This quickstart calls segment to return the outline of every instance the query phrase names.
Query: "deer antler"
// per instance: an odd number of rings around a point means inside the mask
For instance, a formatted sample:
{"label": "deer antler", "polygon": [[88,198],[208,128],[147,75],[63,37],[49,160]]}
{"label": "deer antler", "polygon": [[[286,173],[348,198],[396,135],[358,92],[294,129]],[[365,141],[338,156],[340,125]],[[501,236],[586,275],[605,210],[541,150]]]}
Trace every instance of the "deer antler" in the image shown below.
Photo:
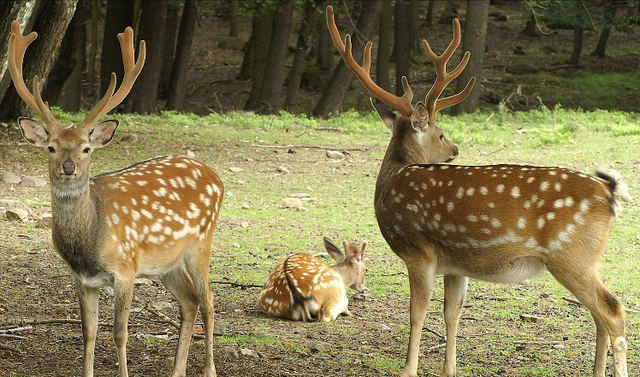
{"label": "deer antler", "polygon": [[466,51],[461,61],[455,69],[448,74],[446,70],[446,66],[449,60],[460,43],[460,23],[458,19],[453,19],[453,26],[454,30],[452,40],[444,52],[440,55],[435,54],[426,40],[422,40],[423,47],[433,62],[436,68],[436,80],[426,96],[425,101],[429,115],[429,123],[434,124],[436,113],[442,109],[456,104],[464,100],[471,92],[476,80],[473,76],[464,89],[459,93],[442,99],[438,99],[447,85],[463,71],[469,60],[470,56],[470,52]]}
{"label": "deer antler", "polygon": [[406,77],[402,76],[402,82],[404,93],[402,97],[396,96],[379,87],[370,77],[372,43],[369,42],[365,45],[363,62],[362,67],[356,62],[352,54],[352,49],[351,38],[349,34],[345,34],[345,42],[342,41],[335,22],[333,7],[329,5],[327,8],[327,24],[334,43],[348,67],[354,72],[367,90],[374,96],[398,111],[403,115],[410,116],[413,111],[411,103],[413,97],[413,93],[409,85]]}
{"label": "deer antler", "polygon": [[48,125],[52,129],[60,127],[59,122],[55,119],[48,106],[41,98],[39,88],[39,79],[37,75],[33,78],[33,90],[35,97],[29,90],[24,82],[22,67],[24,57],[26,49],[38,36],[36,32],[32,32],[25,36],[21,34],[19,21],[14,20],[11,25],[11,33],[9,41],[8,54],[8,64],[10,73],[16,90],[21,97],[33,111],[40,115],[44,124]]}
{"label": "deer antler", "polygon": [[133,31],[131,27],[127,27],[123,33],[119,33],[118,37],[121,47],[124,69],[124,77],[120,86],[115,94],[114,93],[116,82],[116,75],[112,72],[109,88],[103,97],[94,107],[82,122],[78,124],[78,128],[86,128],[91,126],[101,117],[120,104],[130,91],[141,70],[144,65],[146,57],[146,45],[144,40],[140,42],[138,60],[134,62],[134,52]]}

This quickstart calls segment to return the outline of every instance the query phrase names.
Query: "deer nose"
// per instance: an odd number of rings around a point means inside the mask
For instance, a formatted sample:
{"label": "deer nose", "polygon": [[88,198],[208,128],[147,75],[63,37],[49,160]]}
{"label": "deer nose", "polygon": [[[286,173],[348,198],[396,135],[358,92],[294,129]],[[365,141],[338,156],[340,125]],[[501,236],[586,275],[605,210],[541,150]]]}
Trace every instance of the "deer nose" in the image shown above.
{"label": "deer nose", "polygon": [[70,160],[67,160],[63,163],[62,168],[62,169],[65,175],[70,175],[74,174],[75,170],[75,164],[74,162]]}
{"label": "deer nose", "polygon": [[457,146],[457,145],[454,144],[454,149],[453,156],[455,157],[459,155],[459,150]]}

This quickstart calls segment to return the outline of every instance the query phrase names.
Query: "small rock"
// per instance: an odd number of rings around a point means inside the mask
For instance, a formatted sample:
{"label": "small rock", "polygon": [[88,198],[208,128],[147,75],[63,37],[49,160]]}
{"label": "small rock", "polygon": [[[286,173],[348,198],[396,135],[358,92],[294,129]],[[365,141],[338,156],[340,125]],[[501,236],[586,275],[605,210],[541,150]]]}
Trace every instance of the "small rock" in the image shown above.
{"label": "small rock", "polygon": [[290,173],[289,169],[284,166],[281,166],[276,169],[277,171],[285,174],[289,174]]}
{"label": "small rock", "polygon": [[241,208],[244,209],[250,209],[250,206],[248,204],[244,203],[242,205],[241,203]]}
{"label": "small rock", "polygon": [[236,242],[237,243],[232,243],[232,246],[235,248],[240,248],[241,246],[240,244]]}
{"label": "small rock", "polygon": [[146,278],[136,278],[134,283],[137,285],[152,285],[153,283],[154,282],[150,279]]}
{"label": "small rock", "polygon": [[0,173],[0,182],[2,182],[12,184],[18,184],[21,182],[21,178],[15,174],[10,172],[4,172]]}
{"label": "small rock", "polygon": [[285,208],[292,208],[301,211],[305,211],[307,210],[303,207],[302,202],[299,198],[284,198],[282,202],[282,207]]}
{"label": "small rock", "polygon": [[538,316],[525,314],[521,314],[520,317],[523,321],[537,323],[543,322],[544,320],[543,318]]}
{"label": "small rock", "polygon": [[239,359],[239,355],[237,351],[237,350],[232,347],[228,346],[224,346],[218,351],[222,357],[224,359],[228,361],[236,361]]}
{"label": "small rock", "polygon": [[139,137],[135,134],[125,134],[127,135],[123,135],[120,139],[121,142],[129,142],[133,143],[137,142],[138,138]]}
{"label": "small rock", "polygon": [[309,194],[303,193],[294,193],[289,195],[290,198],[297,198],[304,201],[311,201],[316,200],[316,198]]}
{"label": "small rock", "polygon": [[185,153],[185,156],[192,158],[194,158],[196,156],[194,151],[190,150],[192,149],[187,149]]}
{"label": "small rock", "polygon": [[23,203],[17,200],[7,199],[0,199],[0,208],[4,208],[8,213],[9,211],[16,212],[17,210],[17,214],[22,214],[26,211],[26,216],[22,217],[21,219],[30,215],[34,212],[32,209]]}
{"label": "small rock", "polygon": [[26,176],[22,178],[21,185],[25,187],[43,187],[47,185],[48,181],[48,180],[39,177],[31,176]]}
{"label": "small rock", "polygon": [[240,351],[240,355],[245,356],[256,358],[260,358],[259,357],[258,353],[254,350],[249,349],[245,348],[241,348]]}
{"label": "small rock", "polygon": [[344,159],[345,155],[342,152],[330,150],[327,150],[326,152],[326,156],[329,158],[338,160],[343,159]]}
{"label": "small rock", "polygon": [[43,228],[46,228],[51,229],[52,227],[52,214],[44,214],[37,218],[36,226]]}
{"label": "small rock", "polygon": [[562,344],[554,344],[552,347],[555,349],[563,349],[566,347]]}
{"label": "small rock", "polygon": [[249,223],[246,221],[242,221],[241,223],[241,227],[243,228],[247,228],[249,227]]}
{"label": "small rock", "polygon": [[243,171],[243,169],[239,167],[230,167],[229,170],[234,173],[238,173]]}
{"label": "small rock", "polygon": [[25,209],[17,208],[13,208],[15,209],[6,210],[5,215],[8,220],[13,220],[20,221],[25,219],[29,216],[29,212],[24,210]]}
{"label": "small rock", "polygon": [[323,342],[313,342],[315,343],[311,344],[309,348],[311,352],[315,353],[324,352],[328,351],[330,348],[330,344]]}
{"label": "small rock", "polygon": [[151,304],[151,307],[155,310],[159,310],[157,311],[171,309],[173,306],[170,302],[160,301],[159,301]]}

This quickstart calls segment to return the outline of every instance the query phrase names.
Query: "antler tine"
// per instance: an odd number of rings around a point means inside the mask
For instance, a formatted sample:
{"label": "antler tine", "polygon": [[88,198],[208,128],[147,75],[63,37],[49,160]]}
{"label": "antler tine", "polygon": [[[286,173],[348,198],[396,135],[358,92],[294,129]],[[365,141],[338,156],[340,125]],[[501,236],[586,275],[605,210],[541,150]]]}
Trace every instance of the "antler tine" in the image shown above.
{"label": "antler tine", "polygon": [[352,50],[351,38],[349,34],[345,34],[345,42],[343,42],[335,22],[333,7],[330,4],[327,8],[327,24],[331,35],[335,45],[348,67],[353,71],[368,91],[374,96],[398,111],[403,115],[408,116],[413,112],[413,108],[411,104],[413,97],[413,93],[405,76],[402,78],[402,82],[404,93],[402,97],[395,96],[381,88],[371,79],[370,75],[372,42],[369,42],[365,45],[363,62],[362,66],[357,63],[353,57]]}
{"label": "antler tine", "polygon": [[471,78],[464,90],[455,95],[441,99],[438,99],[448,84],[459,75],[465,69],[470,57],[470,52],[466,51],[461,61],[454,70],[449,73],[446,70],[447,63],[460,43],[461,35],[460,23],[458,19],[453,19],[453,38],[443,53],[440,55],[435,54],[426,40],[422,40],[422,45],[436,67],[436,81],[427,94],[425,101],[429,115],[429,124],[435,123],[435,117],[438,111],[442,109],[458,103],[465,99],[471,92],[475,83],[475,78]]}
{"label": "antler tine", "polygon": [[135,52],[134,48],[133,31],[132,27],[127,27],[124,32],[117,35],[120,43],[124,69],[124,76],[121,84],[117,91],[113,94],[116,82],[116,75],[112,72],[111,79],[109,88],[103,97],[94,107],[84,120],[77,126],[84,128],[91,126],[101,117],[120,104],[131,90],[140,72],[144,65],[146,57],[146,44],[144,40],[140,41],[138,59],[136,62],[134,56]]}
{"label": "antler tine", "polygon": [[37,75],[33,80],[33,86],[36,97],[31,93],[24,82],[22,68],[24,56],[27,48],[38,36],[36,32],[32,32],[25,36],[22,36],[19,22],[15,19],[11,25],[11,33],[9,41],[8,56],[8,60],[9,70],[16,90],[20,96],[33,111],[40,115],[44,124],[49,125],[52,129],[59,127],[59,123],[54,117],[47,104],[44,103],[40,95],[39,88],[39,80]]}

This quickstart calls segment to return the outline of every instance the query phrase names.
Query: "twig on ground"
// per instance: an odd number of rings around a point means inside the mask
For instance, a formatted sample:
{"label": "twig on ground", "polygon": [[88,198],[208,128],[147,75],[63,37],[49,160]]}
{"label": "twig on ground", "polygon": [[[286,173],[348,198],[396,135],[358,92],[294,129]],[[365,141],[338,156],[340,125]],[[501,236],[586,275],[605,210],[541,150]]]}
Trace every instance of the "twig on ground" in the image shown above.
{"label": "twig on ground", "polygon": [[5,338],[21,340],[26,340],[27,338],[27,337],[10,334],[0,333],[0,338]]}
{"label": "twig on ground", "polygon": [[252,144],[249,146],[258,148],[281,149],[301,148],[318,149],[330,150],[351,151],[369,151],[377,147],[377,145],[372,146],[367,148],[335,148],[322,146],[312,145],[303,145],[305,144],[297,145],[293,144],[287,145],[268,145],[256,144]]}
{"label": "twig on ground", "polygon": [[212,284],[214,284],[229,285],[233,287],[238,287],[242,289],[253,288],[262,288],[263,286],[261,285],[249,283],[250,284],[245,284],[232,282],[226,281],[211,281]]}
{"label": "twig on ground", "polygon": [[442,343],[428,348],[424,351],[427,353],[428,353],[435,350],[446,347],[446,343]]}
{"label": "twig on ground", "polygon": [[570,297],[564,296],[563,295],[562,299],[568,302],[573,303],[578,305],[582,305],[582,303],[576,299]]}
{"label": "twig on ground", "polygon": [[442,334],[436,331],[431,329],[428,327],[423,327],[423,331],[424,330],[433,334],[444,340],[446,337]]}
{"label": "twig on ground", "polygon": [[[20,327],[24,326],[37,325],[60,324],[82,324],[81,320],[71,319],[49,319],[47,320],[31,320],[21,321],[16,324],[9,324],[0,326],[0,331],[2,330]],[[108,326],[110,325],[103,322],[99,322],[98,325],[101,326]]]}

